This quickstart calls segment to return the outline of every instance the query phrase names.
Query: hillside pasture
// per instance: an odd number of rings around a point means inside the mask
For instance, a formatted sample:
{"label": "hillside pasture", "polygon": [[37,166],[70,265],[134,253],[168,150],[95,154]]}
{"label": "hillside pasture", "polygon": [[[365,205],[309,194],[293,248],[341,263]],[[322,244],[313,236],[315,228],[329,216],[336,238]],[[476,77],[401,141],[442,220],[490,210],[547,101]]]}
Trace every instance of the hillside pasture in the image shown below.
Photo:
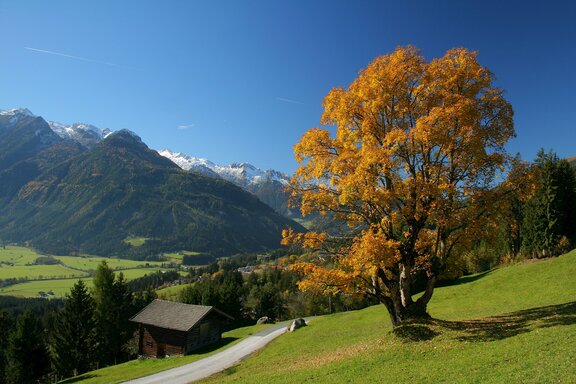
{"label": "hillside pasture", "polygon": [[24,279],[28,281],[1,288],[0,295],[10,295],[22,297],[36,297],[41,292],[53,292],[57,297],[61,297],[68,293],[78,278],[82,278],[91,286],[90,274],[104,261],[117,272],[121,270],[128,281],[165,269],[160,268],[163,263],[130,260],[92,256],[51,256],[61,264],[39,265],[34,264],[38,256],[44,256],[29,248],[17,246],[0,247],[0,280],[15,279]]}
{"label": "hillside pasture", "polygon": [[[28,298],[32,298],[37,297],[39,292],[52,292],[54,296],[59,298],[63,297],[70,292],[70,290],[74,284],[79,280],[77,279],[71,278],[69,279],[60,279],[42,280],[30,281],[0,288],[0,295]],[[92,278],[82,278],[88,287],[92,287]]]}
{"label": "hillside pasture", "polygon": [[0,266],[0,279],[6,279],[13,278],[17,279],[22,278],[26,278],[30,280],[38,280],[56,278],[62,278],[83,277],[88,276],[88,272],[81,271],[74,269],[68,268],[62,265],[35,265],[23,266],[19,265],[15,266],[8,266],[4,264]]}
{"label": "hillside pasture", "polygon": [[[69,293],[73,285],[77,282],[78,278],[68,278],[64,279],[56,279],[34,280],[8,286],[0,288],[0,295],[5,295],[28,298],[37,297],[39,292],[53,292],[56,297],[64,297],[65,294]],[[166,270],[159,268],[133,268],[135,269],[117,270],[114,272],[117,273],[122,272],[126,280],[132,280],[143,276],[147,274],[156,273],[157,271]],[[82,278],[88,287],[92,287],[92,278],[83,277]],[[69,270],[74,272],[83,273],[78,271]],[[40,266],[44,268],[48,266]]]}
{"label": "hillside pasture", "polygon": [[118,270],[114,272],[117,274],[121,273],[123,274],[125,279],[127,280],[131,280],[142,277],[148,274],[152,274],[156,273],[160,271],[166,271],[169,269],[161,268],[137,268],[135,269]]}
{"label": "hillside pasture", "polygon": [[184,256],[194,256],[202,254],[199,252],[189,251],[183,250],[185,251],[166,253],[164,253],[163,256],[166,257],[167,261],[179,264],[182,264],[182,259],[183,261]]}
{"label": "hillside pasture", "polygon": [[13,246],[6,246],[4,247],[0,247],[0,264],[27,265],[33,264],[39,255],[33,250],[25,247]]}
{"label": "hillside pasture", "polygon": [[176,301],[180,294],[180,292],[190,285],[191,284],[179,284],[181,285],[176,285],[156,290],[158,297],[159,298],[167,300]]}
{"label": "hillside pasture", "polygon": [[[284,335],[240,364],[201,382],[206,383],[254,383],[270,384],[292,382],[329,383],[383,382],[406,383],[576,383],[573,358],[576,353],[576,251],[560,257],[532,263],[520,264],[462,278],[456,285],[438,288],[429,308],[434,319],[407,324],[393,331],[385,307],[379,304],[362,310],[334,314],[313,319],[309,326],[295,332]],[[216,351],[210,353],[163,359],[137,360],[91,372],[67,381],[91,384],[120,382],[189,363]],[[224,333],[224,337],[242,337],[249,333],[247,328]]]}
{"label": "hillside pasture", "polygon": [[285,383],[288,376],[291,382],[338,383],[367,382],[420,383],[576,383],[573,358],[576,354],[576,251],[557,258],[531,263],[521,264],[463,278],[457,285],[437,289],[429,311],[435,317],[427,321],[413,322],[392,330],[387,312],[381,304],[363,310],[336,314],[314,319],[309,327],[281,337],[265,349],[236,367],[201,382],[206,383]]}
{"label": "hillside pasture", "polygon": [[151,267],[153,266],[158,267],[162,265],[162,262],[152,261],[139,261],[123,259],[92,256],[87,257],[65,256],[55,256],[55,258],[59,260],[64,264],[72,268],[80,269],[86,271],[95,270],[102,261],[106,262],[110,268],[115,270],[120,269],[128,269],[142,267]]}
{"label": "hillside pasture", "polygon": [[133,247],[139,247],[143,245],[149,238],[143,237],[134,237],[130,236],[125,239],[124,240],[125,243],[130,245]]}

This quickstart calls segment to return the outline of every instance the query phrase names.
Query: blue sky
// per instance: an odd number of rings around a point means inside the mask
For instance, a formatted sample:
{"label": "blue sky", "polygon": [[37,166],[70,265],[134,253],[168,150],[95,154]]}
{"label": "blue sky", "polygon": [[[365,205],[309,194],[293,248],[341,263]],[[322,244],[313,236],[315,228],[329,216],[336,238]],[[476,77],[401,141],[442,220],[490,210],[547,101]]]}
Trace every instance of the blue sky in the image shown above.
{"label": "blue sky", "polygon": [[297,168],[291,149],[306,130],[319,124],[322,99],[333,86],[347,86],[361,69],[377,56],[391,52],[399,45],[415,44],[428,59],[440,56],[448,49],[462,46],[479,52],[479,61],[493,72],[515,110],[517,137],[509,143],[509,150],[531,161],[539,148],[553,149],[561,156],[576,156],[576,6],[570,1],[340,1],[336,0],[250,1],[58,1],[0,0],[0,109],[26,107],[39,116],[64,123],[83,122],[114,130],[127,128],[139,134],[151,148],[168,148],[223,164],[245,161],[260,167],[292,172]]}

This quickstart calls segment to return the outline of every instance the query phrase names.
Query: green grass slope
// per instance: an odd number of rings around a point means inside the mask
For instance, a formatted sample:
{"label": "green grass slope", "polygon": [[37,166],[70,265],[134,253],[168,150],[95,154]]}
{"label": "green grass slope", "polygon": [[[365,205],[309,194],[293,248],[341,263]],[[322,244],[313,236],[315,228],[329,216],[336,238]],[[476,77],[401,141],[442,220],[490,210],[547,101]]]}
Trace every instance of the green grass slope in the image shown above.
{"label": "green grass slope", "polygon": [[205,383],[286,383],[290,382],[335,383],[576,383],[576,369],[574,363],[576,351],[576,250],[559,258],[513,266],[462,279],[461,284],[437,289],[430,305],[430,313],[436,318],[428,322],[402,327],[397,334],[392,332],[388,316],[383,306],[376,306],[360,311],[337,314],[316,319],[306,328],[279,338],[266,348],[240,365],[205,381]]}

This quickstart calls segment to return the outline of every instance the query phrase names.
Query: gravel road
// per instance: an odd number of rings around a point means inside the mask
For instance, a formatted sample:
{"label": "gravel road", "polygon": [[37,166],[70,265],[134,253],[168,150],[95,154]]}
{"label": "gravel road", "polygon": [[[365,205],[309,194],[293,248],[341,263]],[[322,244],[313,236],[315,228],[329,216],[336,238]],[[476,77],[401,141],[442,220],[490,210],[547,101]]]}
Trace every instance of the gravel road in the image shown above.
{"label": "gravel road", "polygon": [[157,373],[149,376],[125,382],[127,384],[187,384],[205,378],[222,371],[237,364],[244,359],[263,347],[275,338],[286,332],[286,329],[290,322],[284,322],[247,337],[243,340],[219,353],[186,365]]}

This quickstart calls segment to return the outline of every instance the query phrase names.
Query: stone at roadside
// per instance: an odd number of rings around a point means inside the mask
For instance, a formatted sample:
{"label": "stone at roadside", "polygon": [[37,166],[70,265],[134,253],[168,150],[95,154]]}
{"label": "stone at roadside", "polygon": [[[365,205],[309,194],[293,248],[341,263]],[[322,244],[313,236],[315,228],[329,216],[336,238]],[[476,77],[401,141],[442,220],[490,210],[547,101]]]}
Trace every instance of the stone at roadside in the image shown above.
{"label": "stone at roadside", "polygon": [[261,324],[269,324],[273,323],[273,320],[267,316],[264,316],[258,319],[256,324],[260,325]]}
{"label": "stone at roadside", "polygon": [[290,325],[288,328],[288,331],[291,332],[296,331],[294,330],[298,329],[308,325],[307,324],[305,320],[301,318],[297,319],[295,319]]}

